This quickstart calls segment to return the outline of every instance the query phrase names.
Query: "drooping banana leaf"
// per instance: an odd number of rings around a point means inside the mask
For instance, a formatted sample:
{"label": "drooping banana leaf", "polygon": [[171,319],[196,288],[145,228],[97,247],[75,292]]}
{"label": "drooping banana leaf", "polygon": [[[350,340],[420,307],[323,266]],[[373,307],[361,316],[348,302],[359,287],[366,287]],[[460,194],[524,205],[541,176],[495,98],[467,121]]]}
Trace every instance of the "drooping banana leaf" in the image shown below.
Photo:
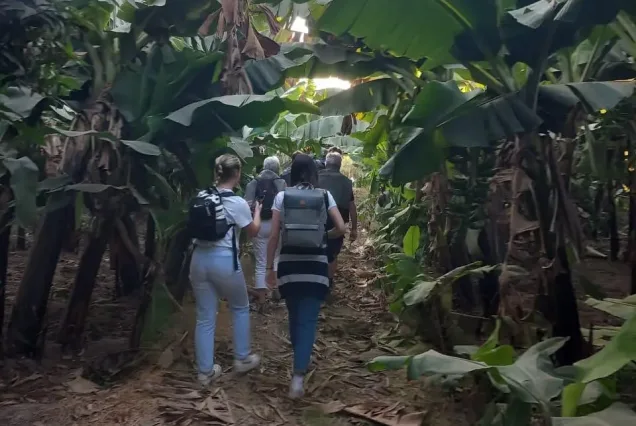
{"label": "drooping banana leaf", "polygon": [[405,118],[405,123],[420,129],[407,133],[405,138],[398,136],[398,141],[403,141],[400,148],[380,170],[380,175],[391,179],[392,183],[397,185],[420,179],[435,171],[439,171],[444,163],[444,150],[449,147],[487,147],[500,140],[513,137],[517,134],[532,131],[540,125],[541,119],[524,104],[516,93],[489,99],[483,95],[477,96],[473,93],[463,93],[458,90],[455,81],[445,83],[433,82],[425,86],[416,100],[413,108]]}
{"label": "drooping banana leaf", "polygon": [[587,30],[596,25],[610,22],[621,8],[629,4],[629,0],[610,0],[602,2],[595,0],[569,0],[562,2],[542,0],[517,9],[515,0],[477,2],[473,0],[427,0],[405,1],[400,8],[388,0],[333,0],[319,20],[319,29],[340,36],[346,33],[363,40],[365,44],[375,50],[388,51],[397,56],[405,56],[412,59],[427,58],[426,67],[430,68],[457,60],[479,61],[496,54],[504,44],[513,62],[521,61],[528,63],[539,55],[541,43],[554,19],[557,26],[549,51],[553,52],[565,46],[576,44],[578,32]]}
{"label": "drooping banana leaf", "polygon": [[200,0],[157,0],[140,2],[128,0],[119,9],[118,18],[151,35],[196,36],[199,29],[209,15],[220,9],[221,5],[220,1]]}
{"label": "drooping banana leaf", "polygon": [[322,115],[345,115],[353,113],[372,111],[381,106],[389,107],[396,101],[399,87],[394,80],[387,78],[383,78],[362,83],[325,99],[317,104],[320,108]]}
{"label": "drooping banana leaf", "polygon": [[319,108],[305,102],[292,100],[271,95],[229,95],[195,102],[169,114],[165,119],[188,128],[188,136],[198,140],[206,140],[228,132],[237,131],[244,126],[253,127],[261,127],[270,123],[280,112],[289,111],[293,113],[306,113],[319,114]]}
{"label": "drooping banana leaf", "polygon": [[[540,87],[539,96],[538,115],[531,111],[520,99],[518,93],[484,100],[483,96],[462,100],[463,94],[447,89],[441,90],[442,83],[426,85],[413,109],[406,118],[406,124],[421,127],[425,130],[414,139],[405,141],[399,150],[381,169],[380,174],[387,178],[391,178],[394,184],[401,184],[421,178],[438,169],[422,168],[419,164],[428,164],[429,157],[437,150],[449,147],[486,147],[500,140],[513,137],[518,134],[536,130],[543,121],[546,130],[560,131],[559,126],[574,106],[583,103],[591,112],[615,107],[620,101],[632,95],[634,91],[635,82],[587,82],[559,85],[545,85]],[[443,110],[447,104],[447,109],[443,114],[435,109],[436,104]],[[421,112],[415,115],[418,110],[418,104]]]}
{"label": "drooping banana leaf", "polygon": [[346,48],[319,43],[314,44],[300,43],[289,43],[281,45],[281,50],[279,54],[260,60],[250,60],[246,62],[245,69],[255,93],[266,93],[281,86],[286,78],[312,78],[327,77],[336,75],[342,78],[356,78],[368,76],[378,70],[375,57],[367,54],[353,52]]}

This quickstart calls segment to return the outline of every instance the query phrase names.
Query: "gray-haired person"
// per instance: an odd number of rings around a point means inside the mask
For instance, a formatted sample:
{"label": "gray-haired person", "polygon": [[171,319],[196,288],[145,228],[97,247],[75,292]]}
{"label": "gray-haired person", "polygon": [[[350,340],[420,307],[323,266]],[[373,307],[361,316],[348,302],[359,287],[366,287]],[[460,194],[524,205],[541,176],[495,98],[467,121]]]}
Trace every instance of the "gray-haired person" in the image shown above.
{"label": "gray-haired person", "polygon": [[[351,180],[340,172],[342,161],[342,155],[338,152],[332,151],[327,154],[325,161],[325,169],[319,172],[319,187],[328,190],[332,195],[345,224],[351,221],[350,239],[354,242],[357,237],[357,210],[354,198],[353,188],[353,184]],[[332,288],[333,290],[333,280],[337,266],[337,258],[342,248],[344,241],[344,235],[340,238],[328,240],[327,247],[327,253],[329,265],[329,276]],[[331,230],[332,224],[328,223],[327,228]]]}
{"label": "gray-haired person", "polygon": [[[284,190],[286,186],[285,181],[279,176],[280,170],[280,161],[276,156],[266,157],[263,163],[263,169],[259,175],[246,186],[245,195],[245,199],[251,206],[256,201],[260,202],[262,206],[260,214],[261,222],[261,227],[258,234],[253,240],[253,247],[255,259],[255,288],[258,294],[260,303],[264,303],[268,289],[265,281],[266,271],[266,266],[267,246],[271,231],[272,207],[274,199],[277,193]],[[277,261],[274,261],[274,268],[276,268]]]}

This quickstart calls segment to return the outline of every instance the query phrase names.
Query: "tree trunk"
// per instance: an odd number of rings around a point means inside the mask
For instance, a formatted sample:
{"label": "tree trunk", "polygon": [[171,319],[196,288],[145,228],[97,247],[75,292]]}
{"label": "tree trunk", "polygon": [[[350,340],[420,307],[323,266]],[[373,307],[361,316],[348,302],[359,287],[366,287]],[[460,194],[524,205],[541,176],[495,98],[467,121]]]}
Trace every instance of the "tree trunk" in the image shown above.
{"label": "tree trunk", "polygon": [[145,254],[151,261],[147,263],[144,269],[143,294],[136,313],[134,326],[131,335],[129,345],[130,349],[137,350],[140,346],[148,309],[152,300],[152,296],[156,273],[156,269],[153,265],[156,248],[155,239],[156,229],[154,220],[150,214],[148,214],[145,239]]}
{"label": "tree trunk", "polygon": [[607,186],[608,204],[608,225],[610,236],[610,261],[617,261],[620,249],[620,242],[618,233],[618,229],[617,214],[616,207],[613,195],[613,186],[612,182],[608,182]]}
{"label": "tree trunk", "polygon": [[556,315],[556,320],[553,325],[552,335],[556,337],[567,337],[569,338],[562,349],[557,352],[556,355],[559,365],[571,365],[585,357],[585,343],[581,331],[576,295],[572,282],[571,272],[567,256],[567,250],[562,244],[557,250],[557,260],[561,266],[560,271],[555,278],[554,284],[549,287],[554,291],[553,295],[556,309],[553,311]]}
{"label": "tree trunk", "polygon": [[97,275],[111,234],[113,230],[112,221],[107,220],[102,223],[97,231],[97,235],[92,234],[82,255],[76,272],[75,279],[62,324],[60,328],[57,340],[59,344],[66,345],[71,344],[74,349],[80,349],[82,345],[82,336]]}
{"label": "tree trunk", "polygon": [[185,229],[175,234],[170,242],[168,250],[166,254],[164,271],[165,273],[166,284],[173,297],[180,303],[183,298],[188,282],[187,272],[184,279],[181,272],[185,269],[189,269],[189,264],[188,247],[191,241],[188,234]]}
{"label": "tree trunk", "polygon": [[636,186],[636,173],[630,171],[630,179],[629,184],[630,188],[629,207],[629,225],[628,244],[626,252],[626,257],[630,264],[631,271],[630,288],[630,294],[636,294]]}
{"label": "tree trunk", "polygon": [[186,254],[181,268],[175,294],[174,295],[175,300],[180,303],[183,299],[187,290],[190,285],[189,275],[190,267],[191,260],[193,252],[189,249]]}
{"label": "tree trunk", "polygon": [[145,243],[144,254],[148,259],[154,259],[156,254],[157,247],[156,238],[156,224],[152,215],[148,212],[146,223]]}
{"label": "tree trunk", "polygon": [[[140,267],[138,264],[134,254],[129,251],[126,247],[119,232],[115,232],[111,241],[111,253],[113,263],[115,267],[116,279],[116,296],[126,296],[131,294],[136,290],[140,288],[142,283]],[[121,220],[125,226],[128,238],[134,247],[139,248],[139,243],[135,223],[129,215],[125,215]]]}
{"label": "tree trunk", "polygon": [[16,246],[16,250],[23,251],[27,250],[26,249],[26,232],[24,228],[18,226],[17,231]]}
{"label": "tree trunk", "polygon": [[13,218],[14,208],[10,207],[0,218],[0,359],[4,358],[3,341],[4,318],[6,295],[6,287],[8,264],[10,240],[11,228],[11,222]]}
{"label": "tree trunk", "polygon": [[43,218],[35,241],[30,253],[27,263],[14,304],[9,323],[7,341],[10,353],[20,354],[33,357],[39,357],[43,348],[44,336],[46,332],[43,327],[50,290],[64,239],[68,229],[60,225],[68,218],[70,208],[72,215],[74,194],[64,194],[63,197],[68,197],[69,205],[47,213]]}
{"label": "tree trunk", "polygon": [[597,189],[594,200],[594,216],[595,220],[594,227],[592,231],[592,237],[595,241],[598,237],[599,218],[600,218],[602,212],[602,208],[605,191],[605,187],[601,184]]}
{"label": "tree trunk", "polygon": [[[499,309],[499,302],[500,302],[498,273],[494,272],[490,272],[484,274],[478,281],[479,294],[482,305],[482,316],[485,318],[492,318],[496,316]],[[495,260],[495,254],[491,249],[486,229],[483,229],[478,236],[478,245],[484,256],[484,263],[491,266],[497,264]],[[483,320],[479,318],[475,334],[479,336],[482,332]]]}

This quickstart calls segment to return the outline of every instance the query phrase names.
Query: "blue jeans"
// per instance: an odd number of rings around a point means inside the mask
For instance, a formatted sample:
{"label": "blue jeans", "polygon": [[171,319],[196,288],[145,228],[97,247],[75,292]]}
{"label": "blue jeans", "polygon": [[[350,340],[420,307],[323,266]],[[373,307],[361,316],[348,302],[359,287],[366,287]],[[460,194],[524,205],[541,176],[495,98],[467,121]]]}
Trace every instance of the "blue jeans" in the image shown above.
{"label": "blue jeans", "polygon": [[210,373],[214,366],[214,340],[219,298],[226,298],[232,313],[234,354],[236,359],[241,360],[246,358],[250,353],[251,347],[249,301],[245,279],[239,263],[239,270],[234,270],[232,251],[224,248],[213,248],[197,247],[193,254],[190,267],[190,278],[196,303],[197,315],[195,334],[195,351],[199,373]]}
{"label": "blue jeans", "polygon": [[290,338],[294,354],[293,361],[293,366],[294,374],[304,375],[308,371],[316,335],[317,323],[322,301],[318,298],[306,296],[294,295],[285,299],[286,305],[288,310]]}

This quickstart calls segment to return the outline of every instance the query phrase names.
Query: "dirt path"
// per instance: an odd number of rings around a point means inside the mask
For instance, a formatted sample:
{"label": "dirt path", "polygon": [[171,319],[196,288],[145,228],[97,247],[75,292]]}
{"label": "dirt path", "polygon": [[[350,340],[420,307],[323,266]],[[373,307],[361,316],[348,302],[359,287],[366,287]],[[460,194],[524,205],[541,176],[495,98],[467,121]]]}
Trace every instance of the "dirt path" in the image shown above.
{"label": "dirt path", "polygon": [[[314,354],[315,358],[307,380],[308,395],[303,401],[291,402],[286,396],[291,364],[291,352],[284,304],[272,305],[263,313],[252,313],[254,349],[264,356],[260,371],[239,378],[231,372],[231,326],[227,307],[223,306],[217,322],[217,360],[227,373],[210,389],[202,389],[194,380],[194,363],[191,338],[194,321],[192,301],[186,303],[184,312],[178,315],[168,350],[159,351],[132,375],[104,389],[82,379],[74,379],[80,371],[44,372],[17,379],[0,396],[0,425],[160,425],[165,424],[188,425],[208,424],[219,425],[332,425],[363,424],[418,425],[421,418],[434,419],[437,426],[466,424],[464,407],[433,388],[425,390],[419,382],[407,383],[403,373],[377,374],[368,371],[364,364],[375,356],[397,354],[410,344],[390,329],[395,324],[378,292],[367,286],[375,274],[361,245],[345,250],[337,283],[337,300],[322,311]],[[376,416],[376,422],[365,419]]]}

